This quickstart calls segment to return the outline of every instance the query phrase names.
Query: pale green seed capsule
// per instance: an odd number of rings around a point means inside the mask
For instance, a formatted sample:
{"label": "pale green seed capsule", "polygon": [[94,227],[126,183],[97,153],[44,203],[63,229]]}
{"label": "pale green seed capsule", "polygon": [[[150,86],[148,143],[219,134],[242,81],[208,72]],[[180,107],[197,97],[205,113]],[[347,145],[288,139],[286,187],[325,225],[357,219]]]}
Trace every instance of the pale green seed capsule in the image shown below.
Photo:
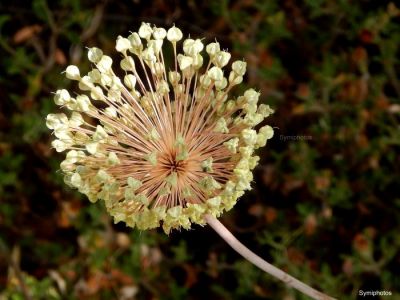
{"label": "pale green seed capsule", "polygon": [[218,120],[215,124],[214,130],[212,131],[219,133],[229,133],[229,130],[227,126],[226,120],[222,117],[218,119]]}
{"label": "pale green seed capsule", "polygon": [[60,89],[62,90],[57,90],[55,95],[54,97],[54,101],[56,105],[63,105],[67,104],[70,100],[71,99],[70,95],[68,91],[64,89]]}
{"label": "pale green seed capsule", "polygon": [[189,56],[181,55],[183,54],[178,54],[177,58],[179,66],[182,71],[188,68],[192,65],[193,61],[193,58]]}
{"label": "pale green seed capsule", "polygon": [[167,38],[170,42],[175,43],[181,40],[183,36],[183,35],[180,29],[174,26],[170,28],[167,33]]}
{"label": "pale green seed capsule", "polygon": [[209,44],[206,46],[206,51],[211,58],[215,56],[216,54],[220,52],[220,44],[218,42],[214,42]]}
{"label": "pale green seed capsule", "polygon": [[157,164],[157,151],[154,151],[145,155],[144,156],[144,157],[151,165],[156,166]]}
{"label": "pale green seed capsule", "polygon": [[107,159],[107,164],[111,166],[115,166],[121,163],[120,162],[120,161],[116,153],[114,152],[110,152]]}
{"label": "pale green seed capsule", "polygon": [[73,65],[71,65],[66,68],[66,76],[68,79],[75,80],[79,80],[80,78],[80,72],[77,66]]}
{"label": "pale green seed capsule", "polygon": [[153,32],[153,31],[149,23],[145,23],[143,21],[139,29],[138,33],[140,37],[145,39],[148,40],[150,39]]}
{"label": "pale green seed capsule", "polygon": [[170,186],[172,187],[176,187],[177,186],[178,178],[177,173],[175,172],[171,172],[171,174],[165,178],[165,182]]}
{"label": "pale green seed capsule", "polygon": [[106,73],[110,71],[111,69],[112,64],[112,60],[111,57],[107,56],[108,55],[103,55],[97,64],[97,67],[101,73]]}
{"label": "pale green seed capsule", "polygon": [[211,176],[207,176],[205,177],[199,181],[199,185],[203,190],[207,192],[211,192],[217,189],[221,189],[221,185]]}
{"label": "pale green seed capsule", "polygon": [[212,166],[213,160],[212,156],[211,158],[210,156],[209,158],[205,160],[201,163],[201,168],[202,166],[203,171],[210,173],[213,172]]}
{"label": "pale green seed capsule", "polygon": [[141,187],[142,186],[142,182],[141,181],[136,179],[132,177],[128,177],[127,182],[128,186],[134,190],[135,191]]}
{"label": "pale green seed capsule", "polygon": [[95,154],[97,152],[98,148],[98,142],[88,142],[85,146],[86,150],[91,154]]}
{"label": "pale green seed capsule", "polygon": [[235,153],[237,153],[237,149],[239,142],[239,138],[235,138],[231,139],[223,144],[230,152],[234,154]]}
{"label": "pale green seed capsule", "polygon": [[90,48],[88,52],[88,59],[93,63],[98,63],[103,55],[103,51],[101,49],[94,47],[92,48]]}
{"label": "pale green seed capsule", "polygon": [[223,71],[218,67],[214,66],[208,70],[207,74],[211,80],[215,81],[219,81],[223,79]]}
{"label": "pale green seed capsule", "polygon": [[254,145],[257,141],[257,133],[255,130],[251,129],[245,129],[241,132],[241,136],[244,141],[246,145]]}
{"label": "pale green seed capsule", "polygon": [[74,173],[71,177],[71,183],[74,187],[79,188],[82,183],[82,181],[81,177],[78,173]]}
{"label": "pale green seed capsule", "polygon": [[118,52],[125,52],[132,47],[131,46],[130,40],[121,36],[118,36],[116,42],[116,47],[115,47]]}
{"label": "pale green seed capsule", "polygon": [[240,76],[244,76],[245,72],[246,74],[247,63],[243,61],[236,61],[232,63],[232,71],[235,72],[236,75]]}

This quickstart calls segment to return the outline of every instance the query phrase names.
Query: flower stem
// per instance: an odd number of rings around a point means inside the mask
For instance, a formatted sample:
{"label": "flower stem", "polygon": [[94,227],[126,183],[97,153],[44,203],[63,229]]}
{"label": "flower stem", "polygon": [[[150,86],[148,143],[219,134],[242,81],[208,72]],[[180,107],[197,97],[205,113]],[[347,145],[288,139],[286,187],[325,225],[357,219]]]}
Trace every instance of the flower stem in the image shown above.
{"label": "flower stem", "polygon": [[335,300],[335,299],[316,290],[302,282],[279,269],[267,262],[250,250],[237,239],[221,222],[214,217],[210,215],[206,215],[205,218],[206,222],[237,252],[250,262],[267,273],[280,280],[284,282],[289,286],[296,289],[301,292],[307,295],[313,299],[320,300]]}

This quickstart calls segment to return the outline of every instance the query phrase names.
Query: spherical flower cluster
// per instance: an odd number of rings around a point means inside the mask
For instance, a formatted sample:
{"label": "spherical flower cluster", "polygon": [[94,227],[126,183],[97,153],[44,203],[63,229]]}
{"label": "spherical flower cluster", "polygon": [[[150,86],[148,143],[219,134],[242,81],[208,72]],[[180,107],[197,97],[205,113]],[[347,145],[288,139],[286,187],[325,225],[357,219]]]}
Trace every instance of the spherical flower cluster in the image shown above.
{"label": "spherical flower cluster", "polygon": [[[72,111],[69,117],[63,113],[49,114],[45,122],[57,138],[51,144],[58,152],[67,151],[66,158],[61,164],[66,183],[86,195],[90,201],[104,200],[106,208],[116,221],[124,221],[127,225],[141,229],[155,228],[161,225],[167,234],[173,228],[190,228],[191,223],[205,224],[204,215],[209,214],[217,217],[225,210],[231,209],[244,191],[250,189],[252,171],[259,159],[254,150],[265,145],[267,140],[273,136],[273,129],[267,125],[257,131],[252,129],[273,112],[268,105],[257,104],[260,94],[251,88],[240,97],[230,98],[229,93],[233,87],[241,83],[246,70],[246,62],[234,61],[228,74],[222,70],[230,62],[231,54],[221,49],[217,41],[205,46],[201,40],[189,38],[183,41],[183,53],[178,53],[178,43],[183,37],[181,30],[174,26],[168,30],[143,23],[138,31],[126,37],[118,36],[115,49],[123,56],[119,64],[124,74],[121,78],[112,71],[113,60],[97,48],[89,48],[88,57],[94,68],[84,76],[76,66],[67,66],[66,77],[77,82],[82,94],[74,96],[64,89],[58,90],[55,94],[54,100],[57,105]],[[167,69],[163,52],[168,46],[173,54],[172,65]],[[206,65],[203,58],[204,47],[209,59]],[[170,44],[163,45],[166,39]]]}

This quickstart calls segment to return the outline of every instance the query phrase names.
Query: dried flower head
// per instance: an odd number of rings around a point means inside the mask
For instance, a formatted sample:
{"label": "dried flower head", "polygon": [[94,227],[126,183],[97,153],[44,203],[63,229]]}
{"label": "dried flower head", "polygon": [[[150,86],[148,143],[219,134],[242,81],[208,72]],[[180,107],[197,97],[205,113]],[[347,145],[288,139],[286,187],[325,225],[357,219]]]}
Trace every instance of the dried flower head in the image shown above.
{"label": "dried flower head", "polygon": [[[234,86],[240,84],[246,71],[246,62],[234,61],[231,66],[232,70],[226,78],[223,69],[231,58],[230,53],[220,49],[219,43],[213,42],[205,47],[201,40],[189,38],[183,41],[183,52],[178,54],[178,44],[183,36],[181,30],[174,26],[168,30],[143,23],[139,29],[126,38],[118,36],[115,49],[122,54],[120,66],[126,75],[118,77],[112,69],[113,60],[97,48],[89,48],[88,57],[95,67],[86,75],[82,76],[77,66],[67,66],[66,77],[77,82],[83,93],[73,97],[66,89],[56,91],[54,103],[73,111],[69,118],[63,113],[48,115],[46,124],[58,138],[51,143],[58,152],[67,151],[66,158],[61,164],[66,183],[86,195],[90,201],[104,200],[106,208],[116,221],[124,221],[128,226],[146,229],[162,226],[167,234],[173,228],[190,228],[191,222],[205,224],[204,215],[209,214],[218,217],[222,211],[231,209],[244,191],[250,189],[252,171],[260,158],[253,154],[255,149],[264,146],[273,133],[271,126],[264,126],[257,132],[252,128],[273,112],[266,104],[257,105],[259,93],[252,89],[247,90],[241,97],[230,99],[229,93]],[[170,68],[166,67],[163,51],[165,38],[172,44],[173,62]],[[202,54],[204,47],[209,57],[207,64],[203,69],[204,60]]]}

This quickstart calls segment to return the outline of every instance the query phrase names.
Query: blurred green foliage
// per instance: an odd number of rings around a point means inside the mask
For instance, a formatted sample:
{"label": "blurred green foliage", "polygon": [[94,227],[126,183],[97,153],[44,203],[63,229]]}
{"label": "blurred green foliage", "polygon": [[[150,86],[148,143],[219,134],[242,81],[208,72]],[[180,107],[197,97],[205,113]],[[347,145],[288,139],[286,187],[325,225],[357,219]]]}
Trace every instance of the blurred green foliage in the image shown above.
{"label": "blurred green foliage", "polygon": [[67,64],[76,64],[88,70],[85,47],[96,45],[112,55],[116,36],[136,30],[142,21],[167,27],[174,23],[192,36],[203,37],[209,42],[216,38],[225,47],[233,50],[234,59],[244,58],[248,63],[247,85],[258,87],[262,94],[262,101],[276,108],[275,116],[265,122],[276,127],[276,136],[261,153],[261,163],[255,172],[254,190],[244,196],[233,211],[222,218],[223,223],[256,252],[300,279],[340,299],[356,299],[359,290],[384,290],[393,292],[391,299],[400,299],[400,192],[400,78],[400,11],[393,1],[268,0],[174,1],[81,1],[13,0],[0,3],[0,283],[0,299],[307,299],[242,260],[207,227],[184,232],[174,232],[169,237],[158,231],[141,232],[113,224],[100,204],[92,204],[64,186],[58,171],[60,156],[49,148],[50,136],[44,125],[44,116],[55,109],[51,92],[69,84],[61,74]]}

